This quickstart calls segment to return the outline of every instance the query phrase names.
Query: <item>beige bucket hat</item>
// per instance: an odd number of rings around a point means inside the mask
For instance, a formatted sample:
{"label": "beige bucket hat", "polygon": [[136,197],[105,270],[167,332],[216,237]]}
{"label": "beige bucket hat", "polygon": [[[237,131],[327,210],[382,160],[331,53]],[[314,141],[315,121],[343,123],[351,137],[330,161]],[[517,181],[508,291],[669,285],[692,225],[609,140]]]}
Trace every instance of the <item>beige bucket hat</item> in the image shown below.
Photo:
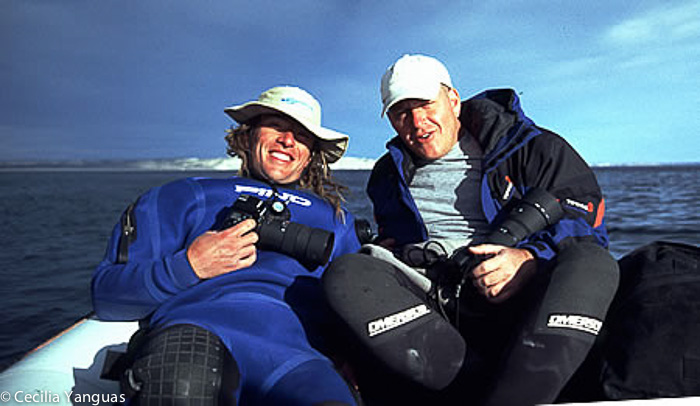
{"label": "beige bucket hat", "polygon": [[318,101],[306,91],[297,87],[287,86],[279,86],[267,90],[261,94],[256,101],[252,101],[238,106],[227,107],[224,111],[239,124],[245,123],[257,116],[264,114],[281,113],[295,120],[319,140],[319,149],[326,157],[327,161],[331,163],[340,159],[347,149],[349,136],[321,126],[321,107]]}

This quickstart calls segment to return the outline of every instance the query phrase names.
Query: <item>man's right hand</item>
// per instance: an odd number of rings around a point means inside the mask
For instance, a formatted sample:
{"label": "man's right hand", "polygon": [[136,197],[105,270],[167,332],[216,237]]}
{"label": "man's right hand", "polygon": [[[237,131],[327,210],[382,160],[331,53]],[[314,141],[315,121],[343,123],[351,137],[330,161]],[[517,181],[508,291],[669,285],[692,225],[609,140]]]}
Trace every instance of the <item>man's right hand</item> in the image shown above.
{"label": "man's right hand", "polygon": [[537,271],[537,262],[531,252],[525,249],[514,248],[491,244],[482,244],[477,246],[469,247],[469,251],[475,255],[484,255],[489,257],[478,265],[471,271],[474,285],[491,303],[501,303],[520,291]]}
{"label": "man's right hand", "polygon": [[249,219],[222,231],[208,231],[196,238],[187,249],[187,257],[196,275],[201,279],[207,279],[251,266],[257,258],[255,244],[258,240],[258,234],[252,231],[256,226],[255,220]]}

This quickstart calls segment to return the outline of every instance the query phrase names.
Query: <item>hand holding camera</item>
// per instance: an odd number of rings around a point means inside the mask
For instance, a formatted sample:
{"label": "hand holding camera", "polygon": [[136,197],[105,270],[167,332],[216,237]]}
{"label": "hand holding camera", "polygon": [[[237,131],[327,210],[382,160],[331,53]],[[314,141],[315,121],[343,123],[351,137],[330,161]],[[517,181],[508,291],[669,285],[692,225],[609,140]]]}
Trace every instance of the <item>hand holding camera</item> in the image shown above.
{"label": "hand holding camera", "polygon": [[208,279],[226,273],[249,267],[254,263],[257,257],[255,244],[258,242],[259,236],[254,230],[258,224],[253,220],[248,219],[222,231],[208,231],[194,240],[187,250],[187,257],[196,275],[201,279]]}
{"label": "hand holding camera", "polygon": [[523,287],[535,272],[537,267],[533,254],[524,249],[513,248],[500,245],[484,244],[468,248],[473,256],[487,258],[471,269],[470,276],[472,283],[476,288],[478,292],[482,294],[492,303],[500,303],[506,300]]}
{"label": "hand holding camera", "polygon": [[503,302],[524,284],[535,270],[536,264],[531,253],[527,250],[514,248],[517,244],[527,237],[559,221],[564,215],[563,209],[556,198],[543,189],[533,188],[509,210],[507,215],[495,229],[480,241],[475,241],[472,245],[458,249],[440,268],[440,274],[436,288],[440,297],[448,301],[459,298],[464,285],[471,279],[478,290],[493,302]]}
{"label": "hand holding camera", "polygon": [[316,267],[327,264],[334,246],[334,233],[318,228],[310,227],[303,224],[290,221],[291,214],[286,206],[282,201],[275,199],[262,200],[250,195],[241,194],[236,200],[223,223],[222,229],[227,229],[249,219],[255,220],[256,224],[254,231],[259,235],[258,248],[278,252],[287,255],[297,260],[313,272]]}

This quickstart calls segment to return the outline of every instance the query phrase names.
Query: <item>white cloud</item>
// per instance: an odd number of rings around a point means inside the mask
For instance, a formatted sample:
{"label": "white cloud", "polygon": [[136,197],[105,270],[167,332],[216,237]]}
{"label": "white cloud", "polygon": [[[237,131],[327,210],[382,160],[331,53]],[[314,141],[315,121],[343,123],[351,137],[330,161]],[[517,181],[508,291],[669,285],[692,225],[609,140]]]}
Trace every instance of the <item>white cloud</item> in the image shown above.
{"label": "white cloud", "polygon": [[[603,30],[596,50],[598,63],[591,67],[589,74],[594,74],[601,78],[606,77],[613,79],[618,83],[630,83],[636,80],[648,84],[657,83],[669,89],[672,82],[678,84],[684,80],[696,81],[695,76],[687,73],[700,67],[700,2],[686,2],[652,8],[621,21]],[[566,65],[559,64],[558,69],[565,72]]]}
{"label": "white cloud", "polygon": [[610,28],[605,34],[605,39],[614,46],[640,46],[661,43],[667,44],[699,37],[700,33],[700,4],[693,1],[671,7],[665,5],[661,8],[657,8],[640,15],[619,23]]}

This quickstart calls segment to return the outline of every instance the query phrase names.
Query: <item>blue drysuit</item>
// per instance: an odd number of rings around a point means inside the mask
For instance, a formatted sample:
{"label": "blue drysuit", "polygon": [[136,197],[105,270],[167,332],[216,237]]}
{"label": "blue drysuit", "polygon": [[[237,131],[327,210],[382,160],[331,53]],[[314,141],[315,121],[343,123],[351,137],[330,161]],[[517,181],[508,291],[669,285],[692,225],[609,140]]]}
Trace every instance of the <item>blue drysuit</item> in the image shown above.
{"label": "blue drysuit", "polygon": [[[330,320],[320,292],[319,279],[325,268],[308,269],[292,257],[276,252],[258,249],[256,262],[252,266],[202,281],[195,274],[187,259],[186,250],[197,237],[207,231],[219,228],[230,207],[240,194],[249,194],[265,200],[274,193],[269,185],[252,179],[232,177],[227,179],[189,178],[154,188],[140,197],[131,212],[125,212],[121,222],[115,227],[104,259],[95,271],[92,282],[93,306],[101,320],[148,320],[149,327],[160,328],[180,324],[197,325],[216,334],[232,354],[240,370],[241,383],[239,396],[241,404],[255,404],[265,397],[285,375],[294,370],[316,370],[305,377],[314,379],[315,391],[309,394],[309,401],[317,402],[316,396],[354,403],[347,387],[333,369],[332,362],[317,350],[321,344],[319,331]],[[278,188],[281,199],[286,202],[291,214],[291,221],[334,232],[335,241],[331,259],[359,249],[352,215],[346,211],[339,217],[332,206],[315,195],[306,191]],[[125,233],[125,225],[134,227],[133,231]]]}

